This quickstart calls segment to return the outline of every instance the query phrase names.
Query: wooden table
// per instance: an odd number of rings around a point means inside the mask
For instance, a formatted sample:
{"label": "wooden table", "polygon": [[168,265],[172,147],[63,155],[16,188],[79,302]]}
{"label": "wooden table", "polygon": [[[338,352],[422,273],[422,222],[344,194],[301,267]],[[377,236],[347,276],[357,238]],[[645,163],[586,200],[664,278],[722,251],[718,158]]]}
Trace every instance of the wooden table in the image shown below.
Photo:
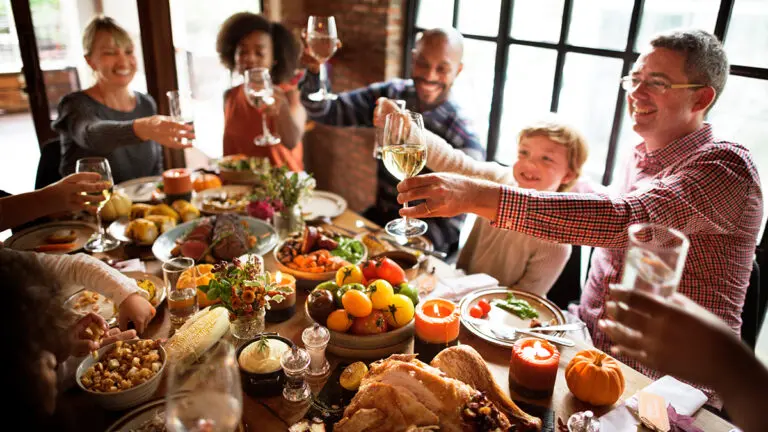
{"label": "wooden table", "polygon": [[[565,421],[572,413],[589,409],[601,416],[611,408],[596,408],[576,400],[568,390],[564,377],[564,368],[578,350],[589,348],[584,342],[577,342],[577,346],[572,348],[561,347],[560,368],[552,397],[544,400],[528,400],[510,391],[508,384],[508,364],[511,350],[490,344],[462,328],[459,341],[476,349],[486,361],[495,379],[513,398],[548,407],[554,411],[556,416]],[[279,397],[256,399],[243,394],[243,422],[247,431],[285,431],[289,425],[302,418],[307,408],[307,404],[302,405],[290,404]],[[59,414],[70,422],[79,413],[87,413],[87,421],[80,419],[77,423],[80,430],[102,431],[124,414],[108,412],[92,406],[84,393],[75,388],[64,393],[59,400]],[[266,331],[276,332],[302,346],[301,332],[313,323],[302,306],[307,294],[298,292],[296,314],[284,323],[267,324]],[[726,432],[734,429],[732,425],[709,411],[702,409],[696,415],[695,424],[705,431]],[[651,383],[651,380],[628,366],[622,365],[626,385],[621,400],[628,398]],[[162,307],[143,337],[148,338],[166,338],[171,329],[168,313]],[[334,224],[352,230],[360,230],[355,223],[359,220],[370,226],[374,224],[353,212],[347,211],[334,220]],[[452,277],[456,272],[449,265],[430,257],[429,268],[434,267],[438,277]],[[147,271],[162,277],[159,261],[148,261]],[[275,270],[274,256],[270,253],[264,256],[266,270]],[[328,355],[332,369],[341,359]],[[316,393],[322,387],[321,383],[313,383],[313,389]],[[115,256],[121,258],[119,249]],[[162,386],[158,396],[165,391]]]}

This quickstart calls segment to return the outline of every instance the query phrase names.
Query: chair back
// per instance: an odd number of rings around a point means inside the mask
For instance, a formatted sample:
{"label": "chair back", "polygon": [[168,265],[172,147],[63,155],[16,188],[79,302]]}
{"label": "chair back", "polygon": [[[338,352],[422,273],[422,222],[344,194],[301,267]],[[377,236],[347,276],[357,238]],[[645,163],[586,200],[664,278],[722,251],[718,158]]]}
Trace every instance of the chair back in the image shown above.
{"label": "chair back", "polygon": [[581,293],[582,278],[581,271],[581,257],[582,247],[577,245],[573,245],[571,255],[559,278],[556,280],[546,297],[557,305],[560,309],[567,310],[569,303],[579,303]]}
{"label": "chair back", "polygon": [[761,328],[763,318],[765,314],[766,303],[761,301],[760,268],[757,259],[754,259],[750,279],[745,298],[745,301],[741,316],[742,320],[741,336],[743,341],[753,349],[755,348],[756,341]]}
{"label": "chair back", "polygon": [[60,173],[61,151],[61,139],[57,137],[45,142],[41,149],[41,153],[37,169],[35,185],[35,189],[39,189],[59,181],[62,177]]}

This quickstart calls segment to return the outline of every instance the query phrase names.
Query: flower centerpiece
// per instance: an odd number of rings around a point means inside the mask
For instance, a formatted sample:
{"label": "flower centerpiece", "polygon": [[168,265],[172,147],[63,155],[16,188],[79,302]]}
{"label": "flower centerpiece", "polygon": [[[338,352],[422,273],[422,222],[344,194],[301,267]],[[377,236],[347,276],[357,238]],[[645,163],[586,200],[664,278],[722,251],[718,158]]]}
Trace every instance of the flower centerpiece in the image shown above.
{"label": "flower centerpiece", "polygon": [[310,175],[295,172],[291,173],[286,167],[274,167],[262,176],[263,187],[253,197],[247,208],[249,215],[266,220],[272,220],[275,227],[281,237],[288,233],[303,229],[303,220],[300,207],[300,202],[310,195],[315,186],[315,179]]}
{"label": "flower centerpiece", "polygon": [[229,311],[230,329],[234,336],[241,339],[251,339],[264,330],[264,320],[266,309],[270,307],[269,301],[279,303],[283,301],[285,294],[290,294],[290,289],[274,281],[271,275],[263,272],[256,256],[249,256],[247,260],[234,259],[231,263],[221,262],[213,266],[213,276],[207,285],[197,287],[204,292],[210,301],[222,300],[211,308],[224,307]]}

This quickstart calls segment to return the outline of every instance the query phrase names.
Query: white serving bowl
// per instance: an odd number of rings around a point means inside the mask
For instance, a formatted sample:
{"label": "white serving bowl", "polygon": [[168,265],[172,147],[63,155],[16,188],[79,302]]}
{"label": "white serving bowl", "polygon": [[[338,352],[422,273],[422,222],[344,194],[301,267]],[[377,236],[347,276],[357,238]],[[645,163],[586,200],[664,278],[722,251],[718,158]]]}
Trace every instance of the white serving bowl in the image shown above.
{"label": "white serving bowl", "polygon": [[[161,367],[159,371],[147,381],[137,386],[124,390],[112,393],[98,392],[86,389],[81,382],[82,375],[93,365],[98,361],[91,356],[86,357],[80,364],[76,372],[76,380],[79,387],[88,394],[93,401],[107,410],[122,410],[136,406],[148,400],[156,393],[158,388],[167,363],[165,350],[161,345],[158,349],[160,355]],[[103,347],[98,350],[99,360],[115,347],[115,343]],[[136,344],[140,340],[130,340],[128,341],[123,341],[123,344]]]}

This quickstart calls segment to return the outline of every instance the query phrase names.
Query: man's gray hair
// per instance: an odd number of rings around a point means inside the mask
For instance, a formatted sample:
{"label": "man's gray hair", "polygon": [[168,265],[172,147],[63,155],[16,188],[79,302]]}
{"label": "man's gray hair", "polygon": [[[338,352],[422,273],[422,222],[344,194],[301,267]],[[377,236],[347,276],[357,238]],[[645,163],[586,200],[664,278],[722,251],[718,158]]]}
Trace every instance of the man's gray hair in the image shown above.
{"label": "man's gray hair", "polygon": [[691,83],[702,84],[711,87],[715,90],[716,96],[710,108],[721,94],[725,86],[729,72],[729,65],[723,45],[715,36],[705,31],[696,29],[679,29],[659,34],[652,38],[650,45],[656,48],[664,48],[683,53],[685,57],[685,72]]}

